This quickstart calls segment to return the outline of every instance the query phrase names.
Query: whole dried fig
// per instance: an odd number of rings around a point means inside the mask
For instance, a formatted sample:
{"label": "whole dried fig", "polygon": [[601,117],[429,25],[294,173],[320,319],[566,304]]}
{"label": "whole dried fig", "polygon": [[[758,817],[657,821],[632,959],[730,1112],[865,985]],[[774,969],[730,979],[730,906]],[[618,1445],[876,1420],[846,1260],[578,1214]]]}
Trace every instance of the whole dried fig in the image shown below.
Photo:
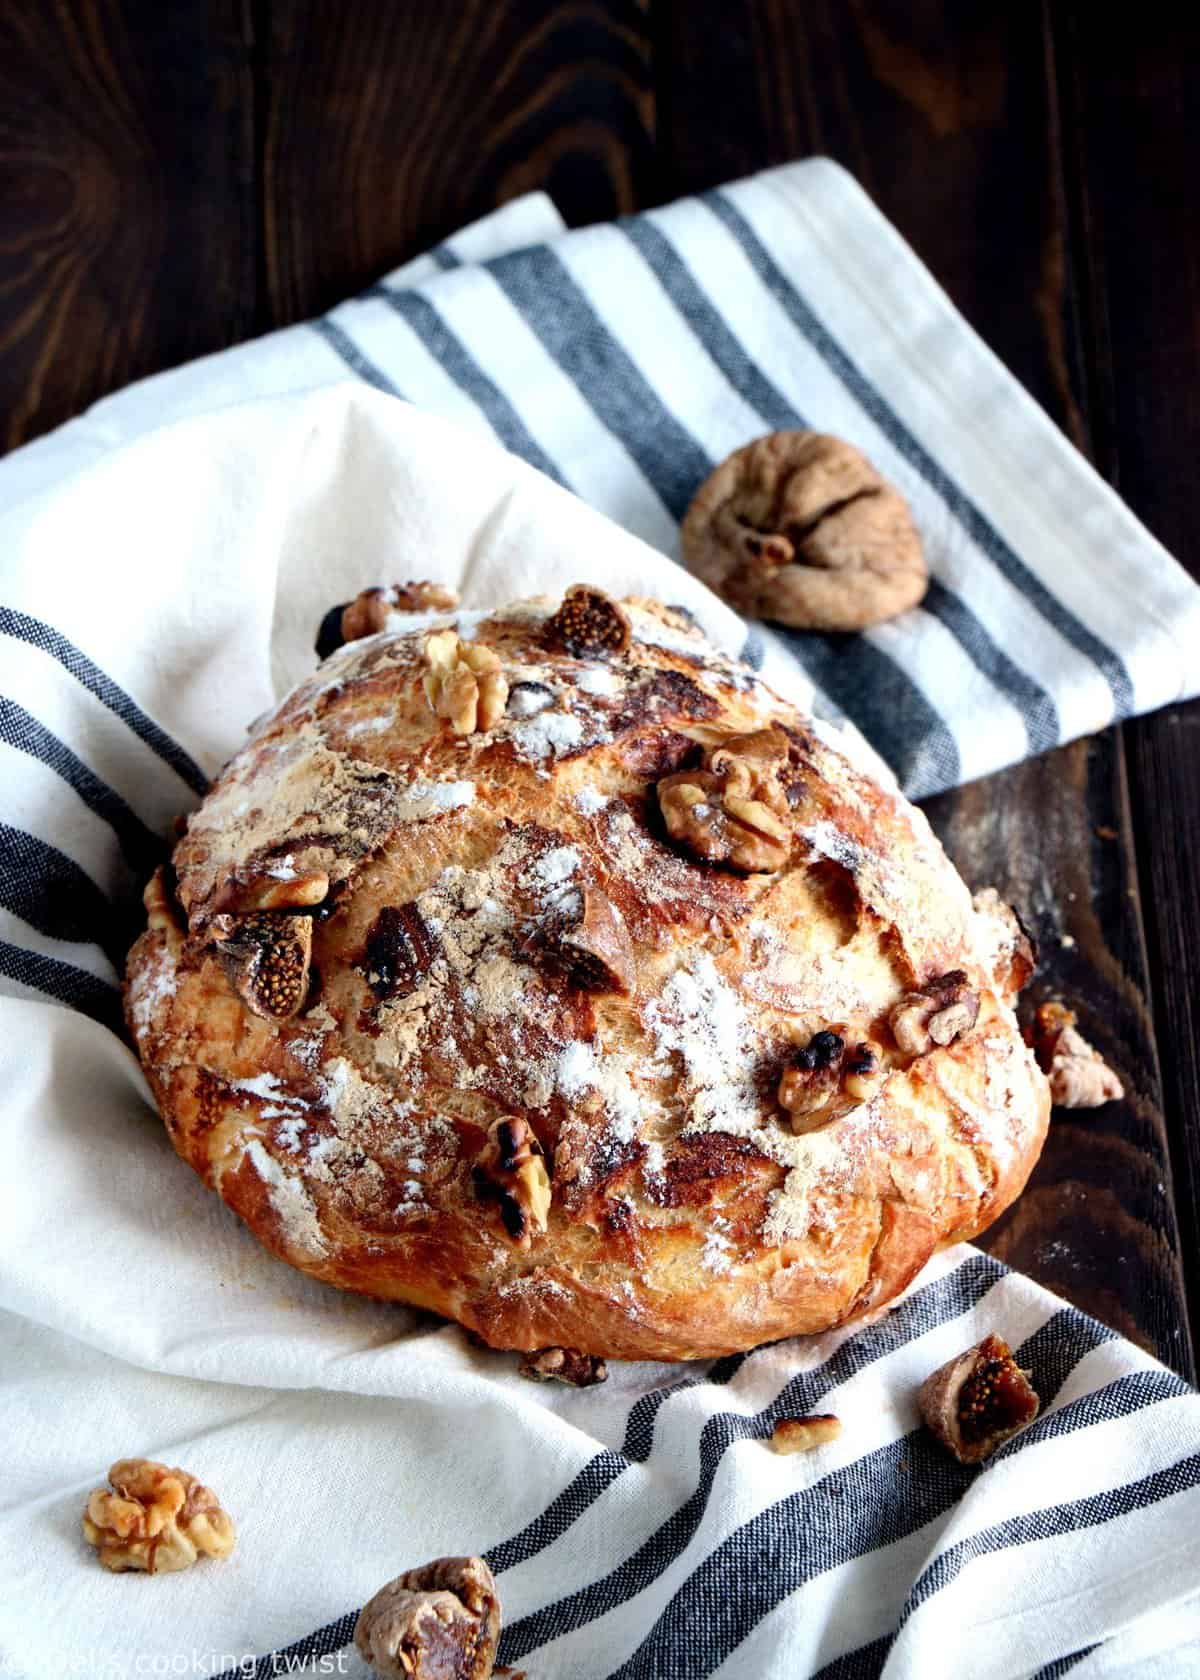
{"label": "whole dried fig", "polygon": [[854,446],[838,438],[809,431],[772,432],[735,452],[718,466],[697,492],[682,524],[682,554],[688,568],[741,612],[798,628],[825,631],[856,631],[896,616],[921,601],[929,581],[920,541],[906,501]]}
{"label": "whole dried fig", "polygon": [[379,1590],[361,1611],[354,1629],[354,1643],[359,1653],[381,1675],[396,1680],[486,1680],[492,1675],[501,1622],[501,1609],[493,1576],[486,1562],[480,1557],[442,1558],[401,1575]]}

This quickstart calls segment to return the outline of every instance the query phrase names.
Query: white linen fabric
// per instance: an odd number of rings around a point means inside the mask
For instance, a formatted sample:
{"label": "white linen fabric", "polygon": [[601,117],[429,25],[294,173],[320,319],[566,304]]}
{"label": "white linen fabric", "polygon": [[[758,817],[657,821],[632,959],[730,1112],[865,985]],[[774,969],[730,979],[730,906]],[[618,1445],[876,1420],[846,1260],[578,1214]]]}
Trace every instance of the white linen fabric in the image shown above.
{"label": "white linen fabric", "polygon": [[[972,332],[906,245],[845,172],[818,158],[609,225],[568,232],[544,195],[522,199],[322,317],[159,376],[119,394],[5,463],[9,498],[59,481],[82,462],[165,422],[250,398],[322,387],[348,375],[483,432],[664,553],[677,552],[679,520],[704,475],[729,451],[767,430],[812,424],[854,440],[911,501],[934,579],[920,608],[856,637],[771,634],[776,652],[805,669],[823,714],[849,714],[917,798],[1200,689],[1200,592]],[[755,631],[745,651],[756,662],[763,638]]]}
{"label": "white linen fabric", "polygon": [[[1200,1573],[1200,1397],[1143,1352],[974,1250],[943,1254],[895,1310],[865,1327],[693,1367],[617,1366],[603,1388],[577,1392],[530,1385],[451,1326],[321,1288],[272,1260],[173,1155],[119,1026],[118,980],[143,878],[249,722],[313,664],[312,634],[326,607],[373,582],[423,575],[457,583],[471,608],[585,579],[686,604],[723,648],[749,651],[778,686],[850,712],[917,792],[1186,691],[1183,647],[1197,622],[1196,591],[991,360],[857,189],[829,165],[810,163],[610,229],[564,234],[544,199],[523,200],[329,317],[134,387],[0,466],[0,1066],[9,1153],[0,1191],[0,1414],[6,1451],[0,1498],[0,1675],[364,1673],[348,1642],[357,1607],[390,1575],[440,1552],[486,1551],[507,1608],[502,1657],[539,1680],[706,1676],[1031,1676],[1193,1672]],[[667,558],[685,496],[711,458],[797,413],[859,440],[913,497],[942,589],[927,612],[874,637],[855,676],[856,643],[811,649],[748,628]],[[215,1487],[240,1524],[234,1558],[152,1582],[106,1576],[78,1534],[83,1501],[111,1460],[134,1453],[181,1464]],[[1043,1416],[981,1471],[956,1467],[917,1425],[914,1391],[927,1371],[989,1329],[1010,1340],[1043,1395]],[[836,1411],[843,1437],[811,1456],[779,1459],[763,1444],[775,1418]],[[876,683],[930,723],[915,758],[875,723]],[[348,369],[403,390],[417,408],[343,378]]]}

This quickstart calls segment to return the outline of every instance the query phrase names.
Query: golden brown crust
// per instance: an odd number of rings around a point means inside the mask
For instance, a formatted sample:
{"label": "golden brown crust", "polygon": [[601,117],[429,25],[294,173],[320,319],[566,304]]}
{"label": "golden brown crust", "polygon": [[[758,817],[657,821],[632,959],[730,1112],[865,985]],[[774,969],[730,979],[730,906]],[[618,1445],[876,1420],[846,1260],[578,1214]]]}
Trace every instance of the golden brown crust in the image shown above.
{"label": "golden brown crust", "polygon": [[[566,653],[546,624],[557,602],[523,603],[491,615],[427,615],[409,634],[388,632],[339,651],[262,723],[191,820],[166,877],[147,892],[150,925],[130,954],[126,999],[131,1029],[175,1147],[276,1254],[326,1282],[453,1316],[496,1346],[622,1358],[705,1357],[840,1323],[892,1298],[941,1244],[978,1233],[1017,1195],[1043,1141],[1047,1090],[1011,1014],[1011,976],[922,815],[857,771],[814,725],[654,603],[625,601],[629,646],[614,635],[585,656]],[[755,789],[786,815],[788,846],[753,873],[706,861],[666,832],[655,784],[707,761],[723,741],[775,727],[788,742]],[[254,1013],[226,952],[231,922],[265,912],[310,921],[308,994],[291,1015]],[[495,655],[510,701],[494,725],[456,736],[425,694],[425,638],[445,628]],[[776,1096],[797,1049],[834,1024],[850,1046],[876,1046],[883,1077],[847,1088],[798,1136]],[[959,1036],[913,1056],[896,1044],[888,1020],[902,998],[961,970],[979,1009]],[[530,1155],[545,1163],[549,1183],[513,1188]],[[541,1151],[521,1149],[497,1122],[524,1123]],[[517,1232],[509,1191],[531,1216]]]}

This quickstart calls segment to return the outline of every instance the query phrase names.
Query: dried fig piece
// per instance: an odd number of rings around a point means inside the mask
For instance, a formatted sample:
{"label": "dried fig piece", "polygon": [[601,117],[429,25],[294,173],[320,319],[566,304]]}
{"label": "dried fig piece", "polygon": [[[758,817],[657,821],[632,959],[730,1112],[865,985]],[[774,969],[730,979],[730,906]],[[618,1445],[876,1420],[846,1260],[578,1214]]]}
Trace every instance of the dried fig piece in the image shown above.
{"label": "dried fig piece", "polygon": [[1035,1056],[1049,1080],[1052,1103],[1067,1108],[1092,1108],[1123,1098],[1123,1083],[1099,1053],[1076,1029],[1076,1014],[1061,1004],[1052,1001],[1040,1005],[1036,1011],[1032,1039]]}
{"label": "dried fig piece", "polygon": [[551,1347],[535,1352],[526,1353],[522,1358],[519,1371],[522,1376],[535,1381],[556,1381],[573,1387],[584,1387],[597,1385],[607,1380],[608,1373],[606,1361],[582,1353],[573,1348]]}
{"label": "dried fig piece", "polygon": [[268,911],[241,916],[217,915],[210,925],[219,962],[240,998],[252,1012],[266,1019],[287,1020],[303,1006],[308,993],[313,933],[312,920],[305,916]]}
{"label": "dried fig piece", "polygon": [[964,970],[954,970],[933,979],[920,990],[905,994],[893,1008],[889,1018],[896,1044],[905,1055],[921,1056],[934,1046],[946,1046],[972,1028],[977,1020],[980,1006],[979,994],[969,986]]}
{"label": "dried fig piece", "polygon": [[546,633],[552,643],[574,657],[591,657],[620,654],[628,648],[632,636],[629,617],[622,606],[602,591],[583,584],[577,584],[568,589],[559,608],[547,621]]}
{"label": "dried fig piece", "polygon": [[521,954],[550,972],[563,975],[569,984],[580,990],[600,993],[615,992],[627,995],[635,989],[637,968],[633,945],[622,913],[598,888],[588,887],[569,895],[565,906],[535,921],[519,946]]}
{"label": "dried fig piece", "polygon": [[977,1345],[952,1358],[926,1378],[918,1394],[919,1411],[929,1429],[960,1463],[975,1463],[983,1460],[1037,1416],[1041,1401],[1029,1382],[1029,1374],[1016,1365],[1006,1341],[990,1334]]}
{"label": "dried fig piece", "polygon": [[913,607],[926,592],[928,577],[919,537],[906,502],[854,446],[838,438],[808,431],[770,433],[737,451],[718,466],[697,492],[681,526],[683,560],[690,570],[742,612],[800,628],[827,631],[860,630]]}
{"label": "dried fig piece", "polygon": [[681,771],[658,782],[658,802],[669,834],[705,860],[748,873],[772,872],[783,867],[791,853],[793,834],[787,797],[778,775],[788,762],[789,744],[783,730],[774,727],[749,733],[729,736],[706,752],[702,769]]}
{"label": "dried fig piece", "polygon": [[527,1121],[519,1117],[506,1117],[494,1122],[489,1129],[486,1142],[473,1168],[472,1177],[476,1193],[480,1201],[497,1201],[502,1222],[509,1237],[519,1249],[529,1250],[533,1233],[546,1231],[552,1196],[552,1190],[540,1143]]}
{"label": "dried fig piece", "polygon": [[488,1680],[493,1671],[501,1623],[501,1609],[494,1579],[486,1562],[480,1557],[442,1558],[400,1575],[377,1592],[359,1614],[353,1634],[356,1649],[377,1672],[391,1680]]}
{"label": "dried fig piece", "polygon": [[436,958],[439,943],[414,903],[398,906],[386,906],[380,910],[367,935],[362,966],[372,990],[380,1003],[407,996],[419,986]]}

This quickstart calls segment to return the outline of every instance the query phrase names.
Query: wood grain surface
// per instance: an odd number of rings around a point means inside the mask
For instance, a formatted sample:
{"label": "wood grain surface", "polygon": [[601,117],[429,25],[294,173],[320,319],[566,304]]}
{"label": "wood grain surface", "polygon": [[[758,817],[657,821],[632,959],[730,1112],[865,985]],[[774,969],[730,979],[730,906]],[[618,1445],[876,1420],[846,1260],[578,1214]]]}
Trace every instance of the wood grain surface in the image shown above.
{"label": "wood grain surface", "polygon": [[[1138,31],[1082,0],[988,8],[924,0],[397,0],[8,0],[0,10],[0,379],[5,447],[36,436],[132,378],[317,312],[511,196],[541,187],[573,224],[605,218],[816,151],[835,156],[854,172],[988,342],[1176,555],[1197,569],[1192,481],[1200,440],[1200,220],[1193,183],[1198,159],[1200,14],[1149,0]],[[1043,947],[1036,996],[1063,996],[1123,1076],[1128,1097],[1097,1112],[1058,1116],[1030,1191],[986,1239],[992,1249],[1191,1375],[1200,1286],[1200,706],[1179,706],[931,801],[930,815],[969,881],[995,884],[1021,907]]]}

